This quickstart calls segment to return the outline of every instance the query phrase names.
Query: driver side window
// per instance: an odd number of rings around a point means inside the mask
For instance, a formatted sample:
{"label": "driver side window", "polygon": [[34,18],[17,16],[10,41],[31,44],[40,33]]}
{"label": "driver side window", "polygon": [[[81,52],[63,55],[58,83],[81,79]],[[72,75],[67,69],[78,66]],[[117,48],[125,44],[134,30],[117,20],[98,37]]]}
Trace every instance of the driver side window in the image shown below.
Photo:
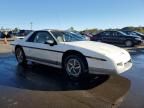
{"label": "driver side window", "polygon": [[113,32],[113,36],[116,36],[114,37],[119,36],[122,35],[118,32]]}
{"label": "driver side window", "polygon": [[53,37],[47,32],[37,32],[33,41],[35,43],[44,43],[48,40],[53,40]]}
{"label": "driver side window", "polygon": [[108,32],[104,32],[100,34],[103,36],[110,36],[110,32],[106,31]]}

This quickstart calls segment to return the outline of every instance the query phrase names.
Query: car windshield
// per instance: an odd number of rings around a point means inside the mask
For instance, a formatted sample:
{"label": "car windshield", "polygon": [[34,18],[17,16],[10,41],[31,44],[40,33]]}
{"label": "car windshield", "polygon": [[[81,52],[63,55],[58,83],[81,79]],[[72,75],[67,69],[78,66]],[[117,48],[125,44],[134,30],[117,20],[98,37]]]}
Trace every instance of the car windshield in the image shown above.
{"label": "car windshield", "polygon": [[126,33],[128,35],[135,35],[137,34],[131,31],[124,31],[124,33]]}
{"label": "car windshield", "polygon": [[83,37],[85,36],[81,36],[79,33],[78,35],[74,33],[72,33],[65,31],[51,31],[51,32],[55,38],[56,38],[58,42],[67,42],[80,41],[84,41],[87,40]]}
{"label": "car windshield", "polygon": [[123,31],[128,35],[134,36],[136,35],[140,36],[138,35],[144,35],[142,33],[133,31]]}
{"label": "car windshield", "polygon": [[118,32],[121,33],[123,35],[128,35],[124,32],[120,31]]}

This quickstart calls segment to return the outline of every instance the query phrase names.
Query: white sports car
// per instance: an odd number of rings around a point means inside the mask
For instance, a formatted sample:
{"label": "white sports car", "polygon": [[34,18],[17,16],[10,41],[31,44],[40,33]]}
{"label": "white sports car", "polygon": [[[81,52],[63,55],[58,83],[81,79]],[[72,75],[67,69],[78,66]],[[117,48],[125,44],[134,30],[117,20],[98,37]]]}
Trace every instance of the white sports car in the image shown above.
{"label": "white sports car", "polygon": [[115,46],[99,42],[86,41],[85,38],[80,36],[66,31],[52,30],[38,30],[40,31],[35,31],[31,33],[25,38],[22,40],[18,40],[14,41],[11,45],[13,45],[13,50],[15,53],[17,60],[19,64],[26,64],[28,60],[29,61],[51,66],[59,68],[63,68],[69,77],[78,78],[87,73],[102,74],[119,74],[130,69],[132,66],[131,58],[129,53],[123,49],[120,48]]}

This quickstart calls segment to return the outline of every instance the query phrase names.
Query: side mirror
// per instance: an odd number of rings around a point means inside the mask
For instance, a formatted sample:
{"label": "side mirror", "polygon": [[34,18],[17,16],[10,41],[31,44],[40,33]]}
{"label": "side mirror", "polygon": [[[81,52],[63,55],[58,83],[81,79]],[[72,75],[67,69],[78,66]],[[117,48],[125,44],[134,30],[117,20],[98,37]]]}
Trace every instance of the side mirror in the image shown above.
{"label": "side mirror", "polygon": [[55,45],[55,41],[53,40],[48,40],[44,43],[47,44],[49,44],[51,46]]}

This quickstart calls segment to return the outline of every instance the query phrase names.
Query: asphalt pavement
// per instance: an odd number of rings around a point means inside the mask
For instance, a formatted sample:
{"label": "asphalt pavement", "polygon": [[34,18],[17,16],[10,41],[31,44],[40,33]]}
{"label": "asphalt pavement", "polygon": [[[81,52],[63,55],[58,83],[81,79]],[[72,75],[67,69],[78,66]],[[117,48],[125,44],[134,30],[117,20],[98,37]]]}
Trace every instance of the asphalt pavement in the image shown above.
{"label": "asphalt pavement", "polygon": [[[10,55],[5,57],[0,57],[0,105],[4,108],[25,108],[25,107],[29,108],[33,107],[38,108],[46,108],[47,105],[51,108],[59,108],[60,104],[62,108],[76,108],[74,107],[95,108],[101,107],[104,108],[111,108],[112,106],[116,106],[120,104],[123,100],[123,99],[127,94],[130,87],[130,82],[128,79],[118,76],[100,76],[92,75],[88,76],[85,80],[76,81],[74,82],[70,80],[63,74],[62,70],[42,65],[29,63],[28,65],[24,66],[22,66],[18,65],[14,55]],[[29,105],[28,102],[31,102],[33,106]],[[44,104],[44,106],[39,107],[41,106],[39,105]],[[44,99],[45,103],[42,103]],[[25,103],[26,105],[22,107]],[[40,97],[41,99],[38,98]]]}
{"label": "asphalt pavement", "polygon": [[122,104],[120,108],[144,108],[144,49],[142,48],[137,50],[133,49],[135,50],[132,49],[130,50],[133,62],[133,66],[132,69],[122,74],[122,76],[126,77],[127,78],[131,81],[131,86],[130,91],[127,97]]}

